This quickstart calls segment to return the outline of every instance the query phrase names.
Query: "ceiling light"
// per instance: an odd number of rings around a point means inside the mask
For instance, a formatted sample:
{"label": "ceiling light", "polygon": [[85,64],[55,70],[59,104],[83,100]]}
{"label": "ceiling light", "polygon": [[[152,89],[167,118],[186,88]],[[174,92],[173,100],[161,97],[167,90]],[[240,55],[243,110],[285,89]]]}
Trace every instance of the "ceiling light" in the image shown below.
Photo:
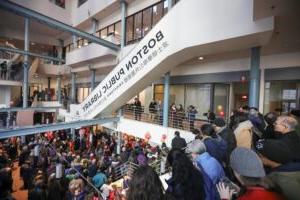
{"label": "ceiling light", "polygon": [[205,57],[201,56],[197,59],[200,60],[204,60],[204,58]]}
{"label": "ceiling light", "polygon": [[35,43],[33,42],[31,42],[31,45],[35,45]]}
{"label": "ceiling light", "polygon": [[79,45],[78,48],[81,48],[81,45]]}

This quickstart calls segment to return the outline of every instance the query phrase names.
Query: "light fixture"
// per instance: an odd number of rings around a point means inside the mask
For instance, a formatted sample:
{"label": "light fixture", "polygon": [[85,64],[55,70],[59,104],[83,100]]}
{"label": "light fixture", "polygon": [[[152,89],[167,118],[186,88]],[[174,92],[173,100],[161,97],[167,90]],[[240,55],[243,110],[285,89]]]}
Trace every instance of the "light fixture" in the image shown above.
{"label": "light fixture", "polygon": [[84,46],[87,46],[88,44],[88,42],[86,42],[85,41]]}
{"label": "light fixture", "polygon": [[198,60],[204,60],[204,58],[205,57],[202,56],[198,57]]}
{"label": "light fixture", "polygon": [[79,45],[78,48],[81,48],[81,45]]}
{"label": "light fixture", "polygon": [[31,42],[31,45],[35,45],[35,43],[33,42]]}

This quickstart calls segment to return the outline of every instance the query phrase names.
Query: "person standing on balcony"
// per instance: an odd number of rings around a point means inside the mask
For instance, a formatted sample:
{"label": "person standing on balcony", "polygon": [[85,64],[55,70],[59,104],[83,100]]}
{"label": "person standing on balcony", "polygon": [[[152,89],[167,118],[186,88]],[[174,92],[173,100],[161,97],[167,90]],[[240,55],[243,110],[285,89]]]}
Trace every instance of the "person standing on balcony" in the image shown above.
{"label": "person standing on balcony", "polygon": [[190,105],[189,107],[188,114],[188,118],[190,126],[190,131],[193,131],[194,129],[194,122],[196,117],[197,111],[193,105]]}
{"label": "person standing on balcony", "polygon": [[139,120],[141,120],[141,116],[142,108],[141,103],[137,97],[134,99],[134,105],[133,103],[134,108],[135,120],[141,121]]}
{"label": "person standing on balcony", "polygon": [[177,116],[178,124],[178,128],[183,129],[183,120],[185,117],[185,111],[182,105],[183,104],[179,104],[179,108],[177,110]]}
{"label": "person standing on balcony", "polygon": [[170,119],[172,123],[172,127],[174,128],[177,128],[177,119],[176,114],[177,116],[177,111],[175,103],[172,103],[171,107],[170,108]]}
{"label": "person standing on balcony", "polygon": [[5,60],[2,64],[1,62],[1,79],[6,79],[7,67],[7,63]]}
{"label": "person standing on balcony", "polygon": [[156,113],[157,102],[153,99],[152,100],[149,105],[150,120],[151,121],[153,121],[155,117]]}

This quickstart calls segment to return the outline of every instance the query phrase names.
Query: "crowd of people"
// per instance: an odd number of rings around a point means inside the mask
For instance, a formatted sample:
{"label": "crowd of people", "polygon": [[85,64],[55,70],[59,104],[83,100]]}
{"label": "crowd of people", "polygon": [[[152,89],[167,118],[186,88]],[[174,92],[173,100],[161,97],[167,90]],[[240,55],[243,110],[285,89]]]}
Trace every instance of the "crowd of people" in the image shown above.
{"label": "crowd of people", "polygon": [[0,73],[1,71],[0,79],[5,80],[14,80],[18,77],[15,77],[19,74],[17,73],[18,71],[20,75],[20,70],[18,69],[22,69],[23,62],[22,64],[22,62],[11,64],[10,64],[6,61],[2,61],[0,65]]}
{"label": "crowd of people", "polygon": [[[23,141],[18,137],[11,138],[2,142],[0,148],[0,199],[13,199],[11,194],[13,190],[12,185],[12,179],[13,163],[17,161],[20,168],[20,175],[24,184],[21,189],[28,190],[28,199],[35,200],[59,199],[76,200],[90,199],[97,200],[107,199],[112,200],[118,200],[125,199],[125,195],[124,191],[128,188],[129,172],[127,163],[133,163],[137,166],[144,166],[152,162],[160,157],[162,153],[162,149],[157,146],[152,146],[142,139],[139,139],[123,134],[122,141],[119,154],[117,154],[117,136],[106,132],[94,133],[88,128],[81,128],[76,134],[75,140],[65,131],[49,132],[25,138],[28,141]],[[125,178],[121,187],[113,183],[118,178]],[[118,167],[121,172],[117,174]]]}
{"label": "crowd of people", "polygon": [[[289,115],[279,116],[275,113],[269,113],[264,116],[255,109],[245,106],[233,113],[228,124],[221,118],[216,118],[210,123],[203,124],[200,129],[194,129],[195,139],[189,143],[176,131],[169,150],[164,143],[160,146],[152,146],[145,140],[132,137],[124,134],[121,141],[115,134],[102,133],[96,134],[88,128],[81,128],[74,139],[64,131],[50,132],[29,137],[24,142],[19,138],[10,138],[0,145],[0,175],[1,179],[0,190],[0,199],[11,199],[12,185],[12,163],[17,160],[21,170],[20,174],[24,182],[24,189],[28,189],[28,199],[80,199],[139,200],[198,200],[203,199],[208,200],[253,199],[257,200],[279,199],[296,200],[300,198],[300,154],[299,111],[294,111]],[[170,177],[166,181],[168,187],[164,188],[157,172],[149,163],[160,158],[161,165],[161,173],[167,172],[166,165],[170,167]],[[124,172],[122,186],[112,183],[118,179],[115,171],[118,166]],[[133,163],[138,167],[130,174],[123,164],[128,162]]]}

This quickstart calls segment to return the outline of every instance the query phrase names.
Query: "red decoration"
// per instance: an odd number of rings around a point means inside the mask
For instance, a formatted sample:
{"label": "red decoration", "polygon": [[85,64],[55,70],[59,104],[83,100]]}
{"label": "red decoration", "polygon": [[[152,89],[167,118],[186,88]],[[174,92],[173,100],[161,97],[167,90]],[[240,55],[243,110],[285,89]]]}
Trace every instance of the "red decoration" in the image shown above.
{"label": "red decoration", "polygon": [[144,136],[146,140],[149,140],[151,138],[151,134],[148,132],[146,132],[145,136]]}
{"label": "red decoration", "polygon": [[165,141],[167,137],[166,133],[165,135],[164,133],[161,138],[161,142],[165,142]]}

